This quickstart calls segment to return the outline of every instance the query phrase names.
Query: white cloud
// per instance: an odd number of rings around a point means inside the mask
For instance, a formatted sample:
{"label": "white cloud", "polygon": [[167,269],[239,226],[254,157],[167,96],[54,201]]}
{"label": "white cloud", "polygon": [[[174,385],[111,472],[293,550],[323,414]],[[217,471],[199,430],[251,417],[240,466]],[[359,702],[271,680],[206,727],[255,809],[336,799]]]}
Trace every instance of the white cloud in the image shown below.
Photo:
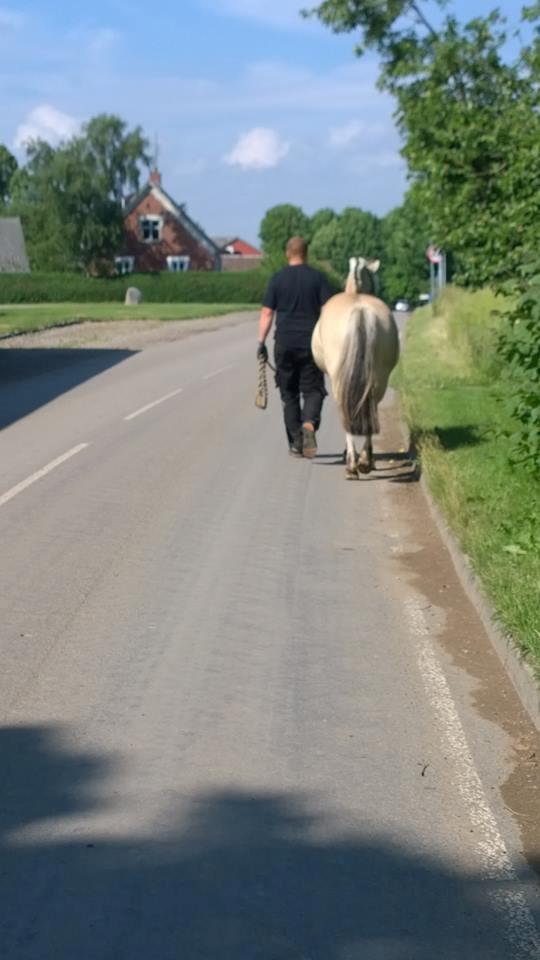
{"label": "white cloud", "polygon": [[256,127],[242,135],[231,152],[224,158],[226,163],[232,166],[238,166],[245,170],[260,170],[274,168],[286,157],[290,149],[290,143],[282,140],[277,132],[271,128]]}
{"label": "white cloud", "polygon": [[5,30],[19,30],[24,26],[25,20],[24,14],[14,10],[7,8],[0,7],[0,29]]}
{"label": "white cloud", "polygon": [[18,126],[15,137],[14,144],[16,148],[24,147],[28,141],[40,139],[55,144],[74,135],[79,127],[79,122],[73,117],[50,105],[45,104],[33,109],[22,123]]}

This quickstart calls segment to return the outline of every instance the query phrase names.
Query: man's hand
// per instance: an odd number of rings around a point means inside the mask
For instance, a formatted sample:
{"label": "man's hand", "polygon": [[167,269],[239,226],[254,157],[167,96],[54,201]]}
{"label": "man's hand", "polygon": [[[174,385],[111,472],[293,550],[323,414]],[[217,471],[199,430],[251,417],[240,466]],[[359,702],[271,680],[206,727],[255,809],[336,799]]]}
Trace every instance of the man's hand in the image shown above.
{"label": "man's hand", "polygon": [[266,346],[264,342],[259,341],[257,347],[257,359],[263,359],[266,363],[268,360],[268,351]]}

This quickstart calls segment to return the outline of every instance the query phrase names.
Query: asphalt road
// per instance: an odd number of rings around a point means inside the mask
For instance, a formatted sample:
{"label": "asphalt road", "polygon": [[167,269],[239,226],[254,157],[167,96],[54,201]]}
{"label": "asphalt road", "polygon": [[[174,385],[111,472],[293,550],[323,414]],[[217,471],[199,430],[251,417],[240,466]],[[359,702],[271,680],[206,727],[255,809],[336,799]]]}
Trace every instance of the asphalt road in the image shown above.
{"label": "asphalt road", "polygon": [[[344,442],[330,402],[320,437],[320,457],[312,463],[288,459],[276,394],[265,414],[255,409],[254,331],[253,322],[142,350],[0,351],[0,546],[0,954],[3,960],[515,960],[538,957],[538,888],[527,861],[534,858],[500,790],[513,768],[512,740],[502,723],[475,703],[476,681],[441,642],[450,615],[408,571],[406,559],[420,553],[428,512],[410,524],[418,487],[398,443],[390,409],[374,478],[349,484],[337,459]],[[499,677],[496,693],[513,712],[519,709],[512,692]],[[471,643],[487,643],[475,627]],[[465,604],[454,585],[453,606]]]}

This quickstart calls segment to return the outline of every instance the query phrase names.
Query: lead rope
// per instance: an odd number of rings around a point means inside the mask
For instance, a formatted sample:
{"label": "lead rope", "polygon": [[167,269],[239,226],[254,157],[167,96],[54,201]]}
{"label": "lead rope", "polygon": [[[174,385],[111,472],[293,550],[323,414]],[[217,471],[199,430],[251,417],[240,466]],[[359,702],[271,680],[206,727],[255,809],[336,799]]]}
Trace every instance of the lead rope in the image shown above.
{"label": "lead rope", "polygon": [[272,365],[262,356],[258,358],[258,380],[255,400],[255,404],[259,409],[266,410],[268,403],[267,367],[268,365],[272,371],[273,369]]}
{"label": "lead rope", "polygon": [[261,356],[258,360],[258,379],[255,404],[258,408],[263,410],[267,408],[268,400],[268,392],[266,368],[267,364],[266,360]]}

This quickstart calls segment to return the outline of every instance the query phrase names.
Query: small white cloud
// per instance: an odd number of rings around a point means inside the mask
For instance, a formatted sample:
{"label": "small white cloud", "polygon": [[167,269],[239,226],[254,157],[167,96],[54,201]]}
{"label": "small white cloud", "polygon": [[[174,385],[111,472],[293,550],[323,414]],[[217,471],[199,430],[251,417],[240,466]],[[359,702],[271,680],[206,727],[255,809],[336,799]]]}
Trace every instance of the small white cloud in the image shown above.
{"label": "small white cloud", "polygon": [[19,12],[11,9],[0,7],[0,29],[11,30],[19,30],[24,26],[25,20],[25,16]]}
{"label": "small white cloud", "polygon": [[75,118],[49,105],[44,104],[31,111],[25,120],[17,129],[14,142],[16,148],[24,147],[29,141],[40,139],[54,144],[71,137],[77,132],[80,124]]}
{"label": "small white cloud", "polygon": [[258,127],[251,130],[242,135],[233,149],[224,159],[226,163],[232,166],[238,166],[245,170],[260,170],[274,168],[286,157],[290,149],[290,143],[283,141],[274,129]]}

